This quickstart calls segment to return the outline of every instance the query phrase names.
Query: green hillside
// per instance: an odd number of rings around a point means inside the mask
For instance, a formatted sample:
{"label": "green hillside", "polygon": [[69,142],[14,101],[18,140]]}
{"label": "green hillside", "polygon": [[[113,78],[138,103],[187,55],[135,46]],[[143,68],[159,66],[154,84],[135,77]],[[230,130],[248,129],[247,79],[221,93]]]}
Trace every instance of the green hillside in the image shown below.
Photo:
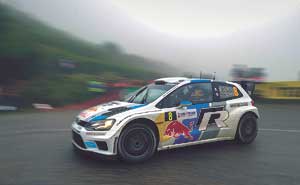
{"label": "green hillside", "polygon": [[[50,103],[58,105],[84,100],[96,95],[86,91],[86,82],[90,80],[107,81],[122,79],[149,79],[160,76],[171,68],[154,61],[139,56],[126,54],[117,44],[111,43],[93,44],[82,40],[60,30],[51,27],[43,23],[32,17],[0,3],[0,84],[12,83],[16,80],[25,80],[27,83],[26,88],[22,89],[21,94],[28,102],[35,102]],[[61,65],[71,63],[72,68],[66,68]]]}

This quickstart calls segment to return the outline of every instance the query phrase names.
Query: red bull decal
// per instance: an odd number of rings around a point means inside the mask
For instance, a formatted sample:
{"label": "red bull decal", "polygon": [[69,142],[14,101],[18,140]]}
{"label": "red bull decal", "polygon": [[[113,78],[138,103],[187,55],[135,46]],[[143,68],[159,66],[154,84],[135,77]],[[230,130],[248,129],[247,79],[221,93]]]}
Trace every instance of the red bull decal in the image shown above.
{"label": "red bull decal", "polygon": [[190,140],[193,140],[193,137],[190,133],[191,130],[183,124],[178,121],[172,121],[167,127],[165,132],[165,136],[166,135],[177,138],[182,135],[186,138]]}

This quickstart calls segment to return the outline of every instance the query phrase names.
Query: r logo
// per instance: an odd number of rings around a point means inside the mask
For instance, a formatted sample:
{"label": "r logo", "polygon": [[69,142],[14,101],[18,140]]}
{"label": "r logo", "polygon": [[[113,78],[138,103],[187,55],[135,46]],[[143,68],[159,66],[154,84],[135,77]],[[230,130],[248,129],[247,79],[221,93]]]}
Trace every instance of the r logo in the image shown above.
{"label": "r logo", "polygon": [[225,111],[223,107],[219,107],[215,108],[201,109],[201,113],[200,114],[198,123],[199,127],[199,130],[203,131],[207,129],[208,124],[213,124],[215,123],[220,129],[220,127],[224,127],[228,126],[223,122],[228,118],[229,115],[227,111]]}

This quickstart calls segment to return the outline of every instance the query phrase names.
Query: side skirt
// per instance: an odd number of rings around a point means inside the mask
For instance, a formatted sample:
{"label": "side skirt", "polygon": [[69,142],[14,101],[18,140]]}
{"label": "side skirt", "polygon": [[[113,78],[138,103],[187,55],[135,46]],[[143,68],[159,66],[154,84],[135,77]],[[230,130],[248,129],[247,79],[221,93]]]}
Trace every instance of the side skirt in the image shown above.
{"label": "side skirt", "polygon": [[224,137],[220,138],[216,138],[204,140],[192,142],[186,143],[177,144],[164,146],[158,148],[158,151],[165,150],[169,149],[182,147],[195,145],[200,144],[209,143],[219,141],[229,140],[233,140],[235,138],[229,137]]}

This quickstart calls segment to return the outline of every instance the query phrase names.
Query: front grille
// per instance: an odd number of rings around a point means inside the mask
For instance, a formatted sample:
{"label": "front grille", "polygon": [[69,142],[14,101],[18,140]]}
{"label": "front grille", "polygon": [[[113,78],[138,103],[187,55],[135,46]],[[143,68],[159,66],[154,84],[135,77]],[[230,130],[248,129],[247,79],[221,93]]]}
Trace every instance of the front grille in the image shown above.
{"label": "front grille", "polygon": [[108,150],[108,146],[107,146],[106,142],[102,141],[95,141],[97,145],[98,149],[107,151]]}
{"label": "front grille", "polygon": [[72,137],[76,144],[83,148],[86,148],[83,142],[82,138],[79,134],[72,130]]}

